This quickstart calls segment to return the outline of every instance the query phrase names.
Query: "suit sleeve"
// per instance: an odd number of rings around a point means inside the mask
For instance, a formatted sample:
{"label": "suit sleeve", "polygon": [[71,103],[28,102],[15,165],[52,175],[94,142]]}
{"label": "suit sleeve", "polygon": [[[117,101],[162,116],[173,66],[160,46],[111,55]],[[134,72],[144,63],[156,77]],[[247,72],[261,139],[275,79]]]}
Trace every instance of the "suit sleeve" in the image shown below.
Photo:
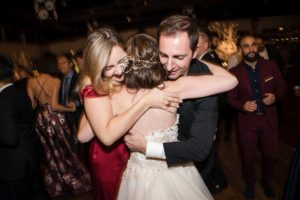
{"label": "suit sleeve", "polygon": [[178,142],[164,143],[164,147],[166,158],[167,163],[169,166],[171,165],[194,161],[204,161],[208,155],[210,151],[215,136],[217,124],[218,116],[218,111],[217,96],[211,96],[196,100],[196,109],[194,115],[195,115],[190,129],[190,133],[186,134],[190,136],[189,138],[183,141]]}
{"label": "suit sleeve", "polygon": [[12,105],[6,102],[1,101],[0,104],[0,111],[1,109],[0,116],[0,128],[1,132],[0,137],[0,147],[15,148],[19,145],[19,138],[17,134],[17,122],[16,124],[17,119],[17,115]]}
{"label": "suit sleeve", "polygon": [[83,107],[82,103],[80,99],[79,91],[77,91],[77,85],[79,80],[79,76],[74,70],[74,72],[70,88],[71,91],[70,92],[71,96],[70,94],[70,99],[76,104],[77,108],[78,110],[78,108],[82,108]]}
{"label": "suit sleeve", "polygon": [[[227,98],[226,99],[227,103],[236,110],[243,111],[241,112],[245,111],[243,109],[243,105],[245,102],[246,101],[242,101],[239,94],[239,85],[236,86],[236,87],[226,93]],[[230,70],[231,74],[232,72],[239,80],[239,76],[232,71]],[[242,81],[238,80],[240,84],[240,82]]]}
{"label": "suit sleeve", "polygon": [[273,62],[273,72],[275,80],[275,95],[276,99],[277,99],[281,100],[279,99],[283,98],[284,94],[286,90],[286,85],[284,80],[275,62]]}

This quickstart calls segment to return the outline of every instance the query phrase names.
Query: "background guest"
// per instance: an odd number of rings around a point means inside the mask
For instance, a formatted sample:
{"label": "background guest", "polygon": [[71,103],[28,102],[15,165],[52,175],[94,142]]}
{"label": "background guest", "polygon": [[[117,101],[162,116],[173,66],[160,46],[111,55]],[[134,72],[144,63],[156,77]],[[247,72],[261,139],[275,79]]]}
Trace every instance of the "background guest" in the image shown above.
{"label": "background guest", "polygon": [[80,99],[79,95],[75,89],[75,87],[78,82],[78,74],[77,72],[73,70],[73,66],[72,59],[70,54],[62,54],[57,56],[57,61],[58,69],[61,74],[61,86],[59,96],[59,102],[63,105],[67,105],[71,102],[75,104],[76,106],[76,112],[72,113],[67,113],[67,117],[69,121],[69,125],[76,125],[74,132],[75,131],[76,132],[78,125],[79,118],[82,111],[82,106],[79,99]]}
{"label": "background guest", "polygon": [[34,195],[36,199],[47,199],[49,198],[46,192],[42,191],[44,186],[41,180],[40,165],[42,157],[42,149],[34,128],[34,120],[31,102],[25,90],[17,87],[12,83],[13,73],[13,69],[12,62],[7,58],[0,56],[0,139],[0,199],[2,200],[33,199]]}
{"label": "background guest", "polygon": [[285,91],[285,83],[275,62],[270,60],[266,60],[258,56],[258,48],[254,36],[245,36],[241,38],[239,45],[243,55],[243,61],[237,66],[229,70],[238,78],[239,84],[235,88],[227,93],[227,100],[232,107],[237,110],[237,129],[243,164],[243,171],[246,187],[244,194],[245,198],[254,198],[255,194],[255,165],[256,147],[259,143],[262,150],[262,156],[261,185],[266,196],[270,198],[274,198],[275,194],[271,185],[271,181],[278,155],[278,124],[276,104],[277,100],[282,97]]}
{"label": "background guest", "polygon": [[[217,141],[215,140],[209,155],[207,159],[203,162],[203,166],[202,173],[207,175],[203,177],[206,184],[211,193],[214,194],[222,191],[228,184],[227,180],[223,172],[220,164],[217,146]],[[200,60],[211,62],[217,65],[222,66],[222,62],[217,55],[217,54],[210,49],[211,43],[208,35],[204,32],[200,32],[199,35],[196,53],[196,57]],[[217,131],[217,138],[220,132],[221,126],[221,121],[223,122],[225,118],[230,116],[225,116],[225,106],[227,106],[225,93],[221,93],[223,94],[218,94],[218,102],[219,114],[218,127],[219,131]],[[232,130],[227,130],[230,131]]]}
{"label": "background guest", "polygon": [[259,55],[260,56],[265,59],[268,60],[272,60],[276,61],[277,66],[283,75],[285,75],[285,64],[282,56],[280,52],[276,47],[269,45],[266,44],[266,40],[264,36],[261,34],[254,34],[254,37],[256,42]]}
{"label": "background guest", "polygon": [[44,180],[48,193],[52,197],[77,195],[91,190],[90,175],[84,163],[75,152],[74,145],[77,141],[76,137],[72,132],[66,121],[65,112],[73,112],[77,109],[74,103],[70,103],[66,106],[59,104],[58,100],[60,85],[60,79],[49,74],[47,74],[47,68],[44,67],[43,72],[38,72],[37,75],[29,79],[27,90],[32,102],[33,107],[37,107],[35,124],[37,133],[42,144],[46,158],[43,167]]}

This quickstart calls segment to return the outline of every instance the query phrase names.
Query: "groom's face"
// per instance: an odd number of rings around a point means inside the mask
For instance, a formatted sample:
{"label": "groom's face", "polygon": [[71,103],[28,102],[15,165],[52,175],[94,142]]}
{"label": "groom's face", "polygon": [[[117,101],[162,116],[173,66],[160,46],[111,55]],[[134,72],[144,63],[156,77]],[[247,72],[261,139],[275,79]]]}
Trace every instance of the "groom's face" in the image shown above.
{"label": "groom's face", "polygon": [[185,32],[179,32],[174,35],[171,35],[161,34],[159,38],[159,55],[160,61],[164,68],[166,69],[169,79],[176,79],[187,74],[190,64],[190,63],[193,58],[193,52],[190,47],[190,41],[187,33]]}

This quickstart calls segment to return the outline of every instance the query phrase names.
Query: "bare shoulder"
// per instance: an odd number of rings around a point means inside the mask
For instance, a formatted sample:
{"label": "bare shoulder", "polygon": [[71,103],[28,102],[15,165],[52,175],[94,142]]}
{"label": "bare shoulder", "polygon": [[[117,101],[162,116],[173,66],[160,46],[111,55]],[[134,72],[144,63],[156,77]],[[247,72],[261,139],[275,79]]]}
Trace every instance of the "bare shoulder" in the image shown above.
{"label": "bare shoulder", "polygon": [[27,85],[32,85],[33,83],[34,78],[29,78],[27,83],[29,84]]}
{"label": "bare shoulder", "polygon": [[59,78],[50,76],[50,81],[53,81],[53,83],[60,84],[61,82],[61,80]]}

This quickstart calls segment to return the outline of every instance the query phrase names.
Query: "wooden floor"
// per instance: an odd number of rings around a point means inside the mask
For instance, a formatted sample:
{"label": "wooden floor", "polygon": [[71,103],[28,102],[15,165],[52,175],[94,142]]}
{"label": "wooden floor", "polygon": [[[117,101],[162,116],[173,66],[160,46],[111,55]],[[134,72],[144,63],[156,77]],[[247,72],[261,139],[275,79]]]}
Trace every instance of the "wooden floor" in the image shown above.
{"label": "wooden floor", "polygon": [[[219,146],[219,152],[222,168],[225,174],[229,181],[228,187],[218,194],[213,197],[217,200],[239,200],[244,199],[243,192],[245,188],[244,181],[242,177],[241,165],[241,161],[237,144],[236,139],[235,135],[230,143],[220,139]],[[273,185],[277,198],[275,199],[281,199],[284,191],[285,184],[287,179],[288,173],[289,168],[293,153],[294,152],[292,147],[281,142],[280,147],[279,158],[274,174]],[[259,151],[257,151],[256,172],[256,182],[255,195],[257,200],[263,200],[267,199],[264,194],[259,182],[260,178],[260,168],[261,164],[260,160],[261,156]]]}
{"label": "wooden floor", "polygon": [[[280,143],[279,158],[276,167],[273,180],[273,185],[276,195],[276,199],[282,199],[289,169],[296,145],[300,137],[300,97],[296,97],[293,95],[292,86],[288,80],[288,91],[282,102],[282,111],[280,117]],[[225,141],[222,134],[220,136],[218,145],[219,155],[222,167],[225,174],[228,179],[229,183],[228,187],[218,194],[214,195],[215,200],[243,200],[244,182],[242,177],[241,164],[236,138],[236,134],[234,130],[232,132],[232,137],[231,142]],[[255,200],[267,200],[259,184],[260,176],[260,152],[257,150],[256,173],[256,178],[257,182],[255,191],[256,195]],[[91,192],[83,195],[71,198],[58,198],[55,200],[92,200],[93,198]]]}

